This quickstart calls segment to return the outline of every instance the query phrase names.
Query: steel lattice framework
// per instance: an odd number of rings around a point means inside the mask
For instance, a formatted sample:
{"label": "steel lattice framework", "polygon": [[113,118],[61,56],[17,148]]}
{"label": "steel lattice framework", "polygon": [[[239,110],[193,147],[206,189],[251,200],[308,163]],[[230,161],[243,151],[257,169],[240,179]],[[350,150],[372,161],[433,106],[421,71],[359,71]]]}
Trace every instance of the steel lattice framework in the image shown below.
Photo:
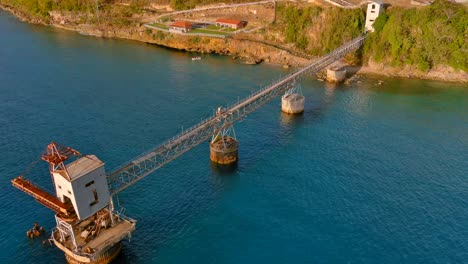
{"label": "steel lattice framework", "polygon": [[366,37],[365,35],[361,35],[338,48],[333,51],[301,69],[275,82],[256,92],[239,102],[226,108],[168,140],[120,167],[116,170],[107,175],[108,182],[111,195],[114,195],[125,189],[201,143],[205,141],[222,130],[232,125],[257,109],[290,89],[294,88],[299,81],[307,75],[316,73],[340,59],[350,52],[359,48],[363,43]]}

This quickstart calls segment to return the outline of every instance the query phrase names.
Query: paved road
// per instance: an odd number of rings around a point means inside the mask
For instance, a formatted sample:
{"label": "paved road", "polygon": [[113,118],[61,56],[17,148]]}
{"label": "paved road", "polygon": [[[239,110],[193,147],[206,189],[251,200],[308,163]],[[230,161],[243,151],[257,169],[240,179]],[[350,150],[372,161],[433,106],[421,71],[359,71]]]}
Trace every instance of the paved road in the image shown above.
{"label": "paved road", "polygon": [[188,13],[194,12],[211,10],[229,8],[245,6],[272,3],[276,6],[276,1],[272,0],[268,0],[264,1],[254,2],[238,4],[224,5],[212,6],[208,7],[198,8],[187,10],[178,11],[166,14],[161,15],[155,18],[158,20],[163,17],[173,15]]}

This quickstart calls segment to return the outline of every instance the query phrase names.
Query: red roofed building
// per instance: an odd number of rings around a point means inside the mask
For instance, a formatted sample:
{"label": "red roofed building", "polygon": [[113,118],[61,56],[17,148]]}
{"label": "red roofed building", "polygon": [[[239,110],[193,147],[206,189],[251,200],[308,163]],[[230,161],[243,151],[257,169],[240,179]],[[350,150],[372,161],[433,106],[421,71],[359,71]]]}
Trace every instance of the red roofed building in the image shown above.
{"label": "red roofed building", "polygon": [[192,24],[188,22],[182,21],[177,21],[173,23],[169,26],[169,31],[173,32],[184,33],[185,33],[191,30],[192,28]]}
{"label": "red roofed building", "polygon": [[246,26],[247,22],[238,20],[230,19],[222,19],[222,18],[216,20],[216,26],[221,27],[227,27],[231,28],[236,29],[242,28]]}

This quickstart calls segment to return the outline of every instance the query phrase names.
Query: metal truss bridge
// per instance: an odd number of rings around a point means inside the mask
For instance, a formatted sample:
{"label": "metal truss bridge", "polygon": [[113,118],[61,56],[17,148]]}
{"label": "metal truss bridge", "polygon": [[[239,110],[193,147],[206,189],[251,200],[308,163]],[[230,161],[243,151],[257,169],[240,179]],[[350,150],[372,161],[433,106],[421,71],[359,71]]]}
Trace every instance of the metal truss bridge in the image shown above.
{"label": "metal truss bridge", "polygon": [[232,127],[233,123],[240,120],[260,107],[282,94],[294,88],[299,81],[307,75],[314,74],[320,71],[334,62],[342,58],[347,54],[359,48],[363,43],[366,37],[364,34],[343,45],[326,55],[308,65],[252,94],[246,98],[239,102],[226,108],[218,109],[217,113],[157,146],[149,151],[135,158],[107,175],[108,184],[110,189],[110,194],[114,195],[125,189],[201,143],[212,137],[222,134],[226,130]]}

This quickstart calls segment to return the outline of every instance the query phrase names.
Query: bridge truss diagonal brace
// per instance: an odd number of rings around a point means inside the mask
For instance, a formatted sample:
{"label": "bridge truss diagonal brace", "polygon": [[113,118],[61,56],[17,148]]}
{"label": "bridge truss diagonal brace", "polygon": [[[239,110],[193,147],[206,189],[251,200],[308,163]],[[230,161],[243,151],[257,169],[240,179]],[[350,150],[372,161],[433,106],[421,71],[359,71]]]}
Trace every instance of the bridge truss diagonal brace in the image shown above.
{"label": "bridge truss diagonal brace", "polygon": [[[220,140],[222,140],[223,143],[225,148],[226,148],[225,142],[227,137],[234,138],[232,139],[236,140],[236,136],[234,128],[234,123],[233,116],[235,116],[231,113],[227,113],[227,114],[222,116],[223,120],[224,118],[223,125],[220,129],[213,131],[213,134],[211,139],[211,143],[214,143]],[[222,108],[218,108],[218,113],[216,114],[220,114],[222,110],[220,109]]]}
{"label": "bridge truss diagonal brace", "polygon": [[292,85],[293,87],[286,90],[284,94],[284,95],[297,94],[302,95],[302,87],[299,83],[293,82]]}
{"label": "bridge truss diagonal brace", "polygon": [[108,183],[111,195],[114,195],[125,189],[156,170],[208,139],[212,136],[214,131],[220,131],[222,123],[217,119],[212,119],[201,126],[193,127],[177,136],[154,148],[150,151],[136,158],[132,161],[121,167],[107,176]]}

